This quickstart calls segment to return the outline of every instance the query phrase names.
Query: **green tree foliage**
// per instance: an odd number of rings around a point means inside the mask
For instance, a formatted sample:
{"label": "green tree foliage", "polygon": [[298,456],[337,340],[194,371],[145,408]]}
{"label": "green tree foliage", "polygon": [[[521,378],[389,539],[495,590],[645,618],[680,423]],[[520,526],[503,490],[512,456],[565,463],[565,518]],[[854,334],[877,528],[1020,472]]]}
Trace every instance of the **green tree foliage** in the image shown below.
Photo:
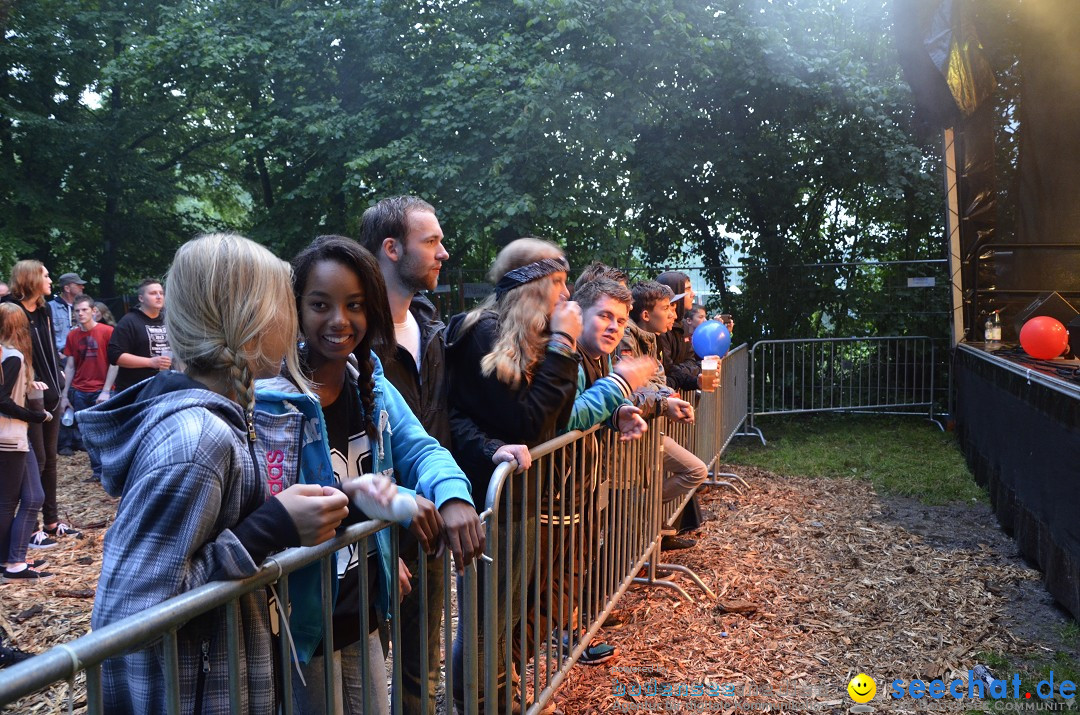
{"label": "green tree foliage", "polygon": [[[574,266],[598,258],[622,265],[721,264],[732,249],[743,259],[742,294],[723,301],[740,313],[744,336],[805,334],[847,321],[853,330],[905,330],[912,326],[872,324],[848,308],[854,278],[840,266],[822,278],[796,268],[804,263],[937,257],[938,188],[931,154],[914,143],[909,130],[911,108],[889,41],[885,0],[684,0],[327,0],[172,0],[151,4],[103,0],[45,0],[9,6],[3,55],[10,70],[0,79],[1,269],[17,256],[42,257],[54,271],[74,269],[99,279],[104,294],[119,292],[143,273],[161,273],[178,243],[200,230],[239,229],[287,256],[320,232],[355,234],[360,214],[371,202],[391,193],[418,193],[438,205],[457,266],[484,268],[501,245],[522,234],[545,235],[565,243]],[[724,275],[716,271],[711,280],[725,293]]]}

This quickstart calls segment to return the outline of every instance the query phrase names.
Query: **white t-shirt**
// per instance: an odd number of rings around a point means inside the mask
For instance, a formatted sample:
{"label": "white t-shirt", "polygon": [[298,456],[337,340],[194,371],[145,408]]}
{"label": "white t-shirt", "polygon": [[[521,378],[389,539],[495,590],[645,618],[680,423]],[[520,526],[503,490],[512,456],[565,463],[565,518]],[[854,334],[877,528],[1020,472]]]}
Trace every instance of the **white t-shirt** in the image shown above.
{"label": "white t-shirt", "polygon": [[398,344],[406,349],[412,356],[417,369],[419,372],[421,362],[420,357],[420,331],[419,326],[414,316],[410,310],[404,323],[395,323],[395,336]]}

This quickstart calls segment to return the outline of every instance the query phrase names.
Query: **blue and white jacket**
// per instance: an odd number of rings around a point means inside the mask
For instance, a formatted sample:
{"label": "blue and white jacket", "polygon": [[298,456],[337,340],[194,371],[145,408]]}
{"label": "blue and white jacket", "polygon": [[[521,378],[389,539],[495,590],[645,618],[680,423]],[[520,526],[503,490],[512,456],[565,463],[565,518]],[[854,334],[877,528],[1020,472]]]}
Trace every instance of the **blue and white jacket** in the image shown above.
{"label": "blue and white jacket", "polygon": [[[599,358],[602,363],[601,371],[604,375],[589,385],[583,363],[579,361],[577,379],[577,388],[570,419],[564,431],[585,430],[599,423],[606,423],[610,426],[614,426],[612,419],[621,406],[634,404],[630,399],[633,393],[628,383],[620,376],[612,372],[612,363],[610,355],[604,355]],[[581,353],[582,360],[591,359]]]}

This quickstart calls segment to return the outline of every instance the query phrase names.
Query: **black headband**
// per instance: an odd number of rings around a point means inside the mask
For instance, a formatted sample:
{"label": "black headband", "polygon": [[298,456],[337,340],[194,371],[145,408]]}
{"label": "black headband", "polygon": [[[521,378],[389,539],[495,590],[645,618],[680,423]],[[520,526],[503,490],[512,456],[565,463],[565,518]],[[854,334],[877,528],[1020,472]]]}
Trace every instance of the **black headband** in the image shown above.
{"label": "black headband", "polygon": [[507,292],[525,284],[561,271],[569,272],[569,265],[564,257],[545,258],[509,271],[500,278],[495,288],[496,299],[500,298]]}

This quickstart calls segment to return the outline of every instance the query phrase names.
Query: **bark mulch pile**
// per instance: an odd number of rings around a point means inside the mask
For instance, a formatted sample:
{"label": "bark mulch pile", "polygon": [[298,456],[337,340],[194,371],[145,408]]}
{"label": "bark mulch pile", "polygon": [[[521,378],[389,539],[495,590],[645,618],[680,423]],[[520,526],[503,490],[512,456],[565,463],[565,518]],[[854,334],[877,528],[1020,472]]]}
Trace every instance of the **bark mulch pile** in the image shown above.
{"label": "bark mulch pile", "polygon": [[[1015,546],[997,527],[985,506],[932,508],[912,503],[896,508],[864,482],[787,478],[739,466],[752,488],[742,496],[715,487],[702,494],[702,505],[714,515],[695,532],[698,542],[693,549],[664,553],[664,560],[693,568],[718,595],[710,601],[683,576],[674,576],[695,599],[689,603],[663,587],[633,587],[615,609],[626,625],[598,636],[621,650],[618,658],[596,667],[575,666],[555,698],[567,714],[651,709],[738,712],[747,710],[845,712],[854,704],[845,692],[848,681],[862,671],[877,680],[878,697],[869,704],[881,712],[965,712],[972,701],[886,700],[892,679],[965,678],[980,652],[1020,654],[1046,649],[1028,620],[1055,612],[1043,602],[1036,608],[1021,605],[1041,594],[1040,575],[1017,558]],[[0,584],[0,625],[14,646],[36,653],[87,632],[105,532],[116,506],[98,485],[81,481],[90,473],[85,454],[60,459],[60,501],[64,519],[84,532],[84,539],[62,541],[58,548],[30,553],[29,558],[46,558],[54,579],[38,585]],[[13,705],[15,713],[67,712],[65,684]],[[715,695],[658,696],[649,690],[696,685]],[[913,510],[925,518],[913,526]],[[76,704],[85,703],[77,687]]]}
{"label": "bark mulch pile", "polygon": [[[743,496],[714,488],[702,494],[702,505],[716,516],[697,530],[698,544],[692,549],[663,553],[663,561],[691,566],[718,595],[710,601],[684,577],[675,576],[695,600],[687,603],[670,590],[653,586],[633,588],[615,608],[626,625],[621,630],[601,630],[599,638],[620,648],[620,657],[597,667],[575,667],[555,698],[564,712],[577,714],[653,709],[734,713],[748,710],[846,712],[854,705],[846,690],[849,680],[862,671],[877,681],[874,710],[896,712],[966,712],[979,704],[972,701],[885,699],[892,679],[966,679],[978,653],[1036,653],[1049,650],[1035,640],[1023,619],[1048,617],[1063,625],[1066,619],[1047,602],[1038,572],[1023,565],[1010,538],[1001,533],[985,505],[934,508],[908,501],[894,506],[879,498],[866,482],[781,477],[758,470],[736,467],[753,488]],[[715,693],[688,697],[649,695],[650,688],[698,684]],[[913,528],[910,511],[931,518]],[[1015,602],[1033,598],[1037,606],[1017,609]]]}

